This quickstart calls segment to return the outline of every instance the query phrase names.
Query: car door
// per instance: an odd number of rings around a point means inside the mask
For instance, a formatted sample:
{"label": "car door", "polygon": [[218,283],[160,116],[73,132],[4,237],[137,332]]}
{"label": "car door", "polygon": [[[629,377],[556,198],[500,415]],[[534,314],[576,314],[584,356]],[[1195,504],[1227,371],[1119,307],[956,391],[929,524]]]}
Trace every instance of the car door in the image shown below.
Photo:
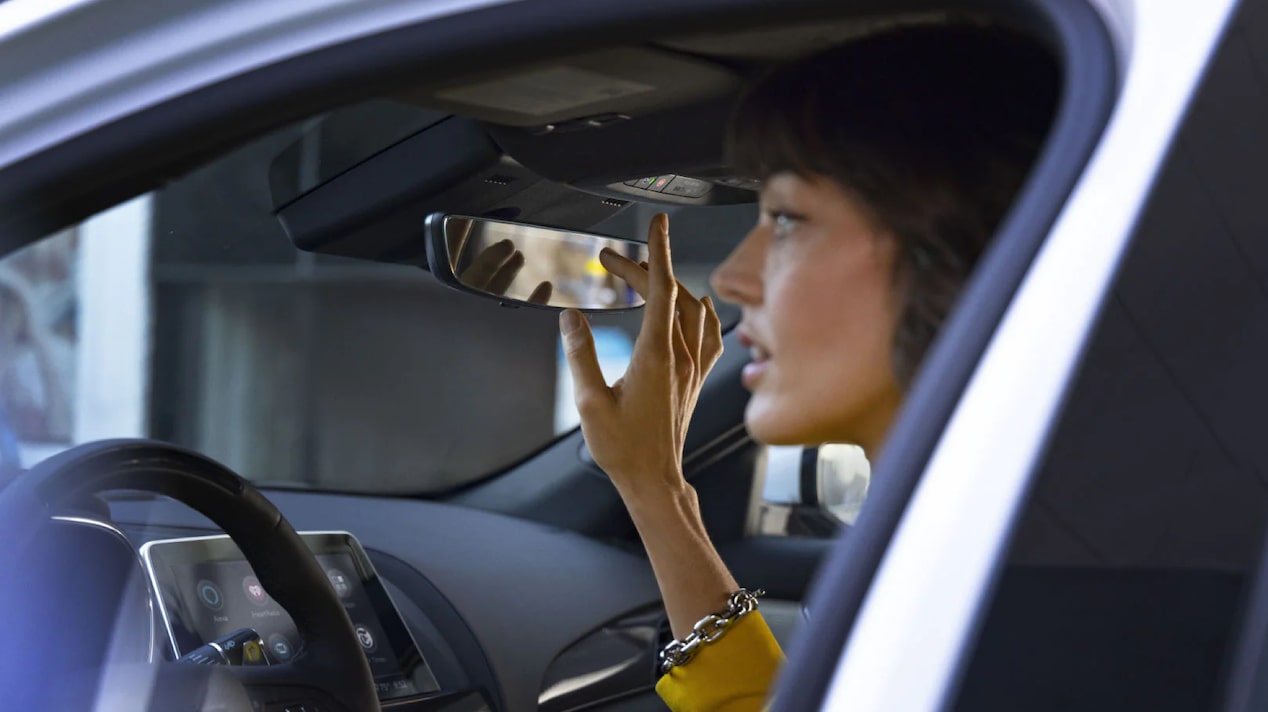
{"label": "car door", "polygon": [[[1254,617],[1238,623],[1263,531],[1262,449],[1250,423],[1263,395],[1263,220],[1258,206],[1264,144],[1263,3],[1245,2],[1168,9],[1145,3],[1099,3],[1098,8],[1112,30],[1120,69],[1114,112],[1095,152],[980,359],[949,423],[936,433],[936,445],[886,545],[877,548],[873,581],[852,588],[845,577],[860,577],[860,552],[837,551],[811,601],[827,608],[834,597],[845,604],[824,624],[836,634],[831,643],[801,648],[789,668],[809,661],[833,680],[820,699],[799,691],[814,683],[794,672],[785,686],[791,710],[817,702],[831,709],[1217,709],[1232,682],[1235,704],[1247,704],[1258,678],[1231,654],[1239,637],[1249,658],[1259,660],[1263,634]],[[829,665],[820,662],[835,643],[844,649]],[[916,432],[916,415],[909,412],[904,436]],[[858,530],[877,524],[864,516]]]}

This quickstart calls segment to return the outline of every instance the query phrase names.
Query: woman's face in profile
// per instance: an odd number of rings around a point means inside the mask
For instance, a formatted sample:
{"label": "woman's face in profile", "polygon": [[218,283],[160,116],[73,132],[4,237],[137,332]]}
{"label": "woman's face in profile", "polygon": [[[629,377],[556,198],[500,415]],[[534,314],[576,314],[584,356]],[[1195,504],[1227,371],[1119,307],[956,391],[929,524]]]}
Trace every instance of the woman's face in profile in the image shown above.
{"label": "woman's face in profile", "polygon": [[718,296],[742,306],[741,342],[752,351],[753,361],[744,368],[743,382],[752,393],[746,412],[746,423],[754,438],[769,444],[855,443],[871,453],[879,447],[903,397],[893,370],[893,341],[902,303],[893,278],[898,248],[893,238],[877,229],[855,196],[827,177],[779,173],[766,180],[761,194],[759,222],[711,277]]}

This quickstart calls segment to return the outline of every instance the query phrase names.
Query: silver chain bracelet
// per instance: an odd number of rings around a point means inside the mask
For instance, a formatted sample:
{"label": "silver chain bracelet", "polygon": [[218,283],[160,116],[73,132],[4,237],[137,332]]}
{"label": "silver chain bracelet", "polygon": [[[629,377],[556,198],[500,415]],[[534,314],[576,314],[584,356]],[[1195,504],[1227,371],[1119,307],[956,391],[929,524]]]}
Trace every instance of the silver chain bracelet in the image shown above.
{"label": "silver chain bracelet", "polygon": [[763,588],[755,591],[741,588],[730,595],[726,609],[718,613],[706,616],[695,624],[692,631],[681,640],[674,640],[667,644],[659,654],[662,675],[676,666],[683,665],[690,661],[704,644],[711,643],[720,638],[735,622],[758,608],[758,597],[765,595]]}

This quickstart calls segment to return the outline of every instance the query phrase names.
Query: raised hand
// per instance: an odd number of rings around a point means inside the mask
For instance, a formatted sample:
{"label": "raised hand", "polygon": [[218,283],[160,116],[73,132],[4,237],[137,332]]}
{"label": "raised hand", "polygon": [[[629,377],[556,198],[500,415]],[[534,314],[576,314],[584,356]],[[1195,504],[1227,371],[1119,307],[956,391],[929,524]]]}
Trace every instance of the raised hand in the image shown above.
{"label": "raised hand", "polygon": [[642,266],[610,250],[599,255],[604,268],[628,282],[646,301],[644,320],[625,375],[611,386],[607,385],[600,370],[589,325],[580,313],[572,309],[560,315],[564,349],[573,377],[576,401],[586,442],[597,464],[610,476],[628,503],[682,483],[682,451],[687,428],[705,378],[722,353],[721,323],[710,298],[697,299],[675,279],[672,267],[666,214],[656,216],[648,229],[649,262]]}

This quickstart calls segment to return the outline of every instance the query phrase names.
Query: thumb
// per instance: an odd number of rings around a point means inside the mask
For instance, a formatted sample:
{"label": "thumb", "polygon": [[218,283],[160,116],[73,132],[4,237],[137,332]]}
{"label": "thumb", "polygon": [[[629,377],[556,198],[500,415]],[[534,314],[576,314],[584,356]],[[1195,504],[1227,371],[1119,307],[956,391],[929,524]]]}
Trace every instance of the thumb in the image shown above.
{"label": "thumb", "polygon": [[587,322],[580,312],[570,309],[561,313],[560,328],[564,352],[574,383],[574,393],[579,412],[584,410],[583,405],[610,398],[611,394],[600,370],[593,337]]}

